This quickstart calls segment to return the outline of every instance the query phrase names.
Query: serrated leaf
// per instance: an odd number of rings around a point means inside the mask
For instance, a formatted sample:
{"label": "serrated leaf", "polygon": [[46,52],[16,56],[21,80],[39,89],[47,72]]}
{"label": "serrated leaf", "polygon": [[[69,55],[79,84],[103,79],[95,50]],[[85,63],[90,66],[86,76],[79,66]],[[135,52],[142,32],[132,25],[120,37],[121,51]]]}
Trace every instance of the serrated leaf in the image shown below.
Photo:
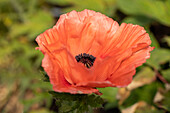
{"label": "serrated leaf", "polygon": [[100,96],[94,95],[93,94],[88,96],[86,102],[87,100],[87,102],[90,106],[95,108],[100,107],[102,107],[103,101],[103,100]]}
{"label": "serrated leaf", "polygon": [[52,91],[48,92],[53,95],[53,96],[56,100],[56,103],[59,108],[59,111],[62,112],[69,112],[73,111],[77,113],[82,113],[86,111],[88,111],[92,108],[102,107],[100,106],[103,104],[103,100],[100,96],[92,94],[91,95],[83,94],[74,94],[64,93],[60,93]]}
{"label": "serrated leaf", "polygon": [[59,108],[59,113],[67,113],[75,110],[77,105],[77,102],[75,101],[64,101],[60,102],[61,106]]}
{"label": "serrated leaf", "polygon": [[70,101],[68,100],[74,101],[78,100],[83,97],[87,95],[83,94],[75,94],[65,93],[61,93],[53,91],[49,91],[49,92],[54,98],[63,100],[67,100]]}

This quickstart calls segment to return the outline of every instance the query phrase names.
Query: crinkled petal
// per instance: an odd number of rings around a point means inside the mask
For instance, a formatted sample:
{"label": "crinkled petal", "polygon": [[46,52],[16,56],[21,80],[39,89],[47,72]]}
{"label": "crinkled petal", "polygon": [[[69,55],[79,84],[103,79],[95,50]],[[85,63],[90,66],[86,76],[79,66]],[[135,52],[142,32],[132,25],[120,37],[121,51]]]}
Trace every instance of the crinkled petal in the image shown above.
{"label": "crinkled petal", "polygon": [[59,37],[57,37],[58,35],[55,29],[53,28],[54,29],[50,29],[46,31],[42,34],[37,37],[36,41],[38,42],[39,46],[39,48],[38,49],[42,51],[44,54],[48,54],[57,64],[53,64],[51,68],[55,66],[56,65],[58,65],[59,68],[65,68],[65,70],[63,70],[65,74],[64,74],[66,79],[68,79],[66,80],[70,82],[68,83],[73,83],[69,75],[70,68],[69,66],[68,57],[67,59],[68,54],[65,52],[67,51],[64,46],[59,40]]}
{"label": "crinkled petal", "polygon": [[47,30],[43,33],[39,35],[36,39],[37,44],[38,42],[39,47],[35,48],[40,50],[44,53],[48,52],[48,50],[44,47],[49,47],[50,45],[50,50],[52,51],[53,50],[60,49],[62,45],[60,41],[59,40],[59,35],[57,31],[53,28],[48,30]]}
{"label": "crinkled petal", "polygon": [[[109,57],[112,56],[111,59],[108,64],[104,65],[101,64],[101,66],[105,71],[109,68],[106,66],[110,66],[108,71],[108,74],[102,75],[98,74],[96,80],[106,80],[106,79],[111,77],[112,76],[114,77],[115,72],[120,68],[122,62],[131,57],[134,53],[149,47],[149,46],[151,43],[149,36],[143,28],[137,25],[127,24],[123,23],[116,32],[111,39],[107,40],[106,43],[107,43],[105,47],[101,50],[101,55],[100,55],[103,60],[102,62]],[[143,58],[146,60],[145,56],[140,56]],[[130,65],[134,65],[133,61],[128,63],[133,63]],[[130,72],[135,74],[134,72]],[[121,71],[124,72],[124,70]],[[99,69],[98,71],[100,71]]]}
{"label": "crinkled petal", "polygon": [[110,33],[114,34],[118,28],[119,26],[117,22],[110,18],[98,12],[96,12],[89,10],[85,10],[81,12],[72,11],[69,13],[61,15],[61,16],[55,27],[60,34],[60,39],[62,43],[66,45],[67,48],[73,56],[77,56],[75,55],[82,53],[86,53],[93,54],[94,56],[98,56],[97,55],[103,47],[103,43],[107,37],[108,35],[109,37]]}
{"label": "crinkled petal", "polygon": [[107,40],[105,43],[105,47],[102,49],[101,54],[102,57],[109,56],[113,56],[117,54],[122,53],[122,51],[126,51],[127,49],[132,48],[136,46],[141,43],[145,43],[146,45],[147,46],[151,44],[151,41],[149,36],[146,32],[143,27],[137,25],[122,23],[118,30],[116,32],[111,39]]}
{"label": "crinkled petal", "polygon": [[150,53],[149,52],[153,50],[153,47],[149,47],[149,46],[147,47],[142,49],[134,53],[128,58],[122,61],[118,69],[113,73],[111,77],[106,80],[108,80],[112,82],[115,86],[123,87],[129,85],[127,84],[131,83],[133,76],[134,75],[136,71],[135,72],[136,67],[140,66],[141,65],[145,62],[146,62],[146,58],[147,60],[150,56]]}
{"label": "crinkled petal", "polygon": [[[100,13],[89,10],[85,10],[80,12],[73,11],[69,13],[61,15],[57,23],[53,28],[46,31],[37,37],[36,40],[39,46],[37,49],[41,50],[45,56],[42,62],[42,66],[49,76],[51,84],[53,85],[53,89],[58,92],[68,92],[74,94],[78,93],[82,93],[86,94],[93,93],[100,94],[95,87],[122,87],[128,85],[132,80],[132,78],[135,73],[135,68],[143,64],[150,55],[149,53],[153,48],[149,46],[151,43],[149,36],[144,29],[144,28],[137,25],[127,24],[123,23],[120,27],[117,22],[106,16]],[[86,53],[94,56],[96,59],[92,67],[90,68],[86,68],[83,63],[78,63],[75,58],[75,56],[82,53]]]}
{"label": "crinkled petal", "polygon": [[101,87],[99,88],[108,87],[114,87],[113,83],[112,83],[109,81],[90,81],[86,82],[79,83],[75,86],[82,86],[95,87]]}
{"label": "crinkled petal", "polygon": [[[83,86],[84,87],[78,86],[74,86],[72,85],[65,79],[64,74],[55,61],[52,60],[56,60],[52,58],[47,54],[45,54],[45,56],[42,62],[42,66],[49,76],[50,80],[50,81],[53,86],[54,91],[61,92],[68,92],[72,94],[78,94],[76,93],[83,94],[98,93],[99,93],[98,90],[91,87]],[[55,66],[54,64],[55,62]]]}

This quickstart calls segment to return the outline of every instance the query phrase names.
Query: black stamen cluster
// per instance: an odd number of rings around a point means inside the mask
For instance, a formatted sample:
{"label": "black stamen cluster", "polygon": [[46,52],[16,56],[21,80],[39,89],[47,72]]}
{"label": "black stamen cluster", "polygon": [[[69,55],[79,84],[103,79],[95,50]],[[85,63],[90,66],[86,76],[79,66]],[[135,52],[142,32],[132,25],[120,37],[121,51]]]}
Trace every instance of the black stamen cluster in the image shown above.
{"label": "black stamen cluster", "polygon": [[91,68],[89,67],[93,66],[94,60],[95,62],[96,57],[93,56],[85,53],[81,54],[83,53],[80,54],[76,56],[75,55],[75,60],[76,58],[77,62],[83,62],[81,63],[85,64],[86,67]]}

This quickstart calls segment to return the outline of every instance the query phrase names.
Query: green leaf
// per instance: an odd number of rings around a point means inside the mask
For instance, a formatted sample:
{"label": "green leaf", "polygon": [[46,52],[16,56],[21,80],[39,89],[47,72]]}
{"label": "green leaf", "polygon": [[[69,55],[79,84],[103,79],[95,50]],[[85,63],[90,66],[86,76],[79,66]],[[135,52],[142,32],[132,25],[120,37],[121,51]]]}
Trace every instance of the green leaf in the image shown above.
{"label": "green leaf", "polygon": [[115,0],[103,0],[105,5],[104,12],[103,13],[110,17],[115,16],[115,15],[117,8],[117,1]]}
{"label": "green leaf", "polygon": [[116,0],[47,0],[47,2],[49,2],[53,4],[64,5],[72,5],[69,7],[63,8],[64,13],[65,12],[69,12],[73,10],[80,11],[85,10],[83,9],[88,9],[100,12],[101,13],[103,13],[107,15],[108,16],[112,16],[116,11],[117,7]]}
{"label": "green leaf", "polygon": [[143,101],[147,102],[147,103],[152,105],[153,104],[153,100],[155,95],[157,91],[158,86],[159,86],[161,85],[155,82],[152,83],[148,85],[146,85],[142,87],[140,87],[136,89],[131,91],[131,95],[124,101],[123,106],[123,107],[127,107],[132,105],[139,101]]}
{"label": "green leaf", "polygon": [[132,83],[126,87],[130,90],[132,90],[145,85],[148,84],[152,83],[155,79],[155,73],[151,68],[144,66],[146,67],[144,67],[137,73],[133,79]]}
{"label": "green leaf", "polygon": [[169,9],[170,0],[162,1],[164,0],[117,0],[119,8],[120,8],[120,10],[128,15],[143,15],[154,19],[162,23],[162,24],[170,26],[170,12],[169,14],[170,7]]}
{"label": "green leaf", "polygon": [[42,80],[46,82],[50,82],[49,77],[45,72],[41,72],[42,76],[43,76]]}
{"label": "green leaf", "polygon": [[151,42],[151,46],[157,48],[155,49],[160,48],[160,46],[157,40],[151,31],[147,28],[146,29],[146,30],[150,37],[152,44]]}
{"label": "green leaf", "polygon": [[160,110],[151,105],[150,105],[143,101],[140,101],[131,106],[127,108],[123,109],[122,108],[122,113],[165,113],[164,110]]}
{"label": "green leaf", "polygon": [[104,107],[105,111],[106,110],[118,107],[118,100],[116,99],[118,90],[118,88],[114,87],[108,87],[104,88],[98,88],[98,89],[103,95],[100,96],[107,101],[107,102]]}
{"label": "green leaf", "polygon": [[72,101],[70,100],[74,101],[78,100],[84,96],[87,96],[84,94],[76,94],[64,93],[60,93],[53,91],[49,91],[49,92],[54,98],[58,99]]}
{"label": "green leaf", "polygon": [[121,21],[125,23],[129,23],[136,24],[141,26],[145,26],[151,23],[153,20],[145,16],[129,16],[131,17],[127,17]]}
{"label": "green leaf", "polygon": [[[142,68],[135,76],[133,80],[136,81],[141,81],[146,82],[148,80],[153,79],[153,78],[155,75],[154,71],[148,67],[147,68],[146,66]],[[143,79],[143,80],[142,81],[142,79]]]}
{"label": "green leaf", "polygon": [[162,70],[161,72],[163,77],[169,82],[170,82],[170,69],[166,69],[168,70]]}
{"label": "green leaf", "polygon": [[52,91],[48,92],[53,95],[53,96],[56,100],[56,104],[59,108],[59,112],[64,113],[73,112],[73,111],[77,113],[84,113],[86,110],[86,112],[93,108],[101,107],[103,103],[102,97],[101,99],[100,96],[92,94],[91,95],[83,94],[74,94],[64,93],[60,93]]}
{"label": "green leaf", "polygon": [[118,89],[118,88],[111,87],[108,87],[104,88],[98,88],[101,93],[103,93],[102,97],[101,95],[102,98],[107,100],[109,102],[116,102],[116,97]]}
{"label": "green leaf", "polygon": [[93,95],[88,95],[88,96],[86,100],[87,103],[92,107],[97,108],[98,107],[102,107],[103,101],[103,100],[100,96],[92,94]]}
{"label": "green leaf", "polygon": [[70,0],[71,2],[72,5],[73,3],[73,7],[68,8],[64,9],[66,12],[69,12],[73,10],[81,11],[85,9],[88,9],[101,12],[102,14],[104,11],[104,6],[105,8],[103,1],[104,0]]}
{"label": "green leaf", "polygon": [[163,39],[163,41],[167,43],[169,47],[170,45],[170,36],[165,36]]}
{"label": "green leaf", "polygon": [[151,52],[151,56],[150,59],[148,59],[146,63],[155,68],[156,69],[161,69],[160,64],[164,64],[169,61],[170,61],[170,50],[166,49],[160,49],[156,48]]}
{"label": "green leaf", "polygon": [[149,106],[148,104],[148,106],[137,108],[138,109],[134,112],[137,113],[165,113],[165,111],[164,110],[160,110],[153,107],[154,106]]}
{"label": "green leaf", "polygon": [[[64,101],[60,101],[59,113],[67,113],[75,110],[78,103],[75,101],[68,101],[62,100]],[[59,104],[58,102],[57,106]]]}
{"label": "green leaf", "polygon": [[170,91],[168,91],[168,92],[164,94],[164,98],[165,97],[162,102],[162,107],[168,111],[170,112]]}

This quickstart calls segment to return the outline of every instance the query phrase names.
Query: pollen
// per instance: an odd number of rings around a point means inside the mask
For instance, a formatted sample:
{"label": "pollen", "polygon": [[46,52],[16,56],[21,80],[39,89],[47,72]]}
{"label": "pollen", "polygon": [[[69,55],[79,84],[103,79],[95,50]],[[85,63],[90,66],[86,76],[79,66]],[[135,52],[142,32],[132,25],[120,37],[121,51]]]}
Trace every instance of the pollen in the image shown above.
{"label": "pollen", "polygon": [[79,62],[83,63],[85,67],[89,68],[93,66],[94,60],[95,62],[96,57],[95,57],[92,55],[90,55],[85,53],[81,54],[83,53],[76,55],[75,58],[77,61],[78,62]]}

